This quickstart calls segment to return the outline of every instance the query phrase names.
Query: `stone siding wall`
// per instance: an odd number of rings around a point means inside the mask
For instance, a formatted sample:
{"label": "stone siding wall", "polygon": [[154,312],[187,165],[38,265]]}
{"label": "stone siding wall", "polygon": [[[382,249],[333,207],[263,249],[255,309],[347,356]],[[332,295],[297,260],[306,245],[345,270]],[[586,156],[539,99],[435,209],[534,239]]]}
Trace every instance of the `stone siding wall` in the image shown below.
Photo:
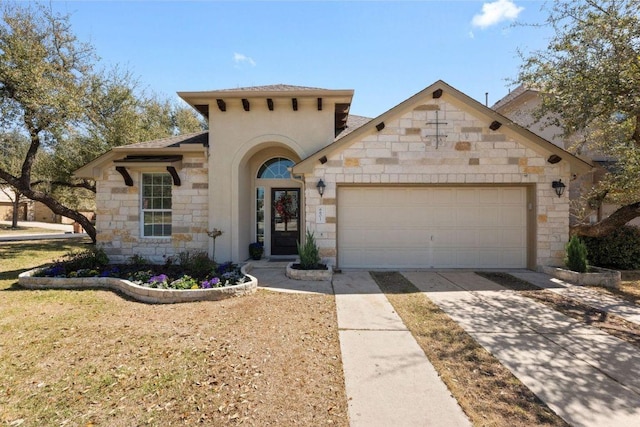
{"label": "stone siding wall", "polygon": [[[99,208],[96,213],[97,243],[108,255],[111,261],[117,263],[125,262],[133,255],[139,255],[155,263],[163,263],[166,258],[183,251],[207,251],[211,240],[206,234],[208,225],[208,181],[205,157],[199,156],[184,156],[182,167],[178,172],[182,185],[172,187],[172,237],[156,238],[142,237],[140,218],[140,181],[142,172],[134,169],[129,170],[135,184],[130,188],[124,184],[122,176],[112,167],[105,167],[102,178],[98,181],[96,198]],[[156,170],[145,170],[145,172],[166,172],[160,167]]]}
{"label": "stone siding wall", "polygon": [[[313,185],[308,184],[306,192],[306,228],[314,231],[324,259],[335,264],[337,253],[337,187],[342,184],[371,185],[469,185],[518,184],[535,186],[535,199],[532,208],[536,210],[536,224],[528,225],[535,228],[536,238],[530,245],[536,245],[535,265],[561,265],[564,257],[564,247],[568,239],[569,199],[567,194],[561,198],[555,195],[551,183],[559,178],[568,183],[570,174],[568,165],[564,161],[554,165],[547,163],[545,156],[522,143],[522,138],[504,126],[496,131],[489,129],[490,119],[474,116],[442,97],[417,106],[412,110],[386,123],[381,131],[375,130],[350,146],[327,157],[329,161],[316,167],[313,174],[305,176],[308,183],[316,183],[321,177],[327,186],[322,199]],[[321,204],[325,205],[326,223],[316,224],[316,207]],[[436,136],[436,110],[439,123]]]}

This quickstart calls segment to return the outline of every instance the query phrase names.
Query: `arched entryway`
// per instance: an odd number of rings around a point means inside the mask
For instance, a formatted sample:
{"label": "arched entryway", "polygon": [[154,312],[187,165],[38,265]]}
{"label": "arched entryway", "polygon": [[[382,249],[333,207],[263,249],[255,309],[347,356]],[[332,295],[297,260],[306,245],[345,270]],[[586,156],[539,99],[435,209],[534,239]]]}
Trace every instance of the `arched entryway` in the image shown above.
{"label": "arched entryway", "polygon": [[240,239],[240,249],[247,248],[250,243],[257,242],[263,243],[266,257],[289,256],[297,254],[297,243],[300,239],[302,226],[304,222],[302,182],[293,178],[288,169],[299,161],[298,154],[279,144],[267,143],[247,158],[239,181],[246,191],[238,191],[239,204],[247,209],[239,209]]}

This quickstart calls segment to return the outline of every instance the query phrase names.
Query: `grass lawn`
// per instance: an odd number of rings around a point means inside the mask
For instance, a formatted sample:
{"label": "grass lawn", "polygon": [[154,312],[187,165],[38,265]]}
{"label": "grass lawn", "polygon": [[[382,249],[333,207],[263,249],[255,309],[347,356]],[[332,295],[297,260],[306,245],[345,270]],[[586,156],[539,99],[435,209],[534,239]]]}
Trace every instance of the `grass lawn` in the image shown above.
{"label": "grass lawn", "polygon": [[110,291],[36,291],[24,290],[15,285],[18,273],[61,256],[69,250],[87,244],[77,241],[0,243],[0,424],[29,426],[67,425],[80,426],[180,425],[201,423],[205,425],[348,425],[346,402],[333,296],[325,295],[282,294],[260,291],[255,295],[222,301],[169,305],[150,305],[132,301]]}

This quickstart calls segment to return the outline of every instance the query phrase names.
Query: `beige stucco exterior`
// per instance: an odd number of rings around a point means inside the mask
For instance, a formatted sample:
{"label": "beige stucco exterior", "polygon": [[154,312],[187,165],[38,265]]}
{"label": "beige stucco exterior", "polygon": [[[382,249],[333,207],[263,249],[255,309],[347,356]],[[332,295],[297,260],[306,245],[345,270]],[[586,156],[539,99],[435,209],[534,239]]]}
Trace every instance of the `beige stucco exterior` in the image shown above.
{"label": "beige stucco exterior", "polygon": [[[354,91],[285,87],[249,88],[240,90],[178,93],[182,98],[209,119],[208,144],[185,146],[155,142],[115,149],[78,171],[77,176],[95,176],[98,182],[97,217],[98,241],[116,261],[138,254],[157,261],[184,250],[213,250],[213,242],[205,232],[216,228],[224,232],[216,241],[216,259],[239,262],[248,259],[248,245],[256,240],[256,188],[265,189],[265,224],[270,224],[271,188],[296,188],[301,190],[301,240],[306,230],[314,231],[324,260],[335,265],[338,258],[339,186],[483,186],[515,186],[525,189],[527,201],[527,266],[558,265],[562,262],[569,224],[569,198],[556,196],[550,184],[559,179],[568,182],[573,174],[581,174],[590,169],[590,165],[471,99],[442,82],[437,82],[367,124],[351,129],[342,128]],[[173,234],[169,239],[140,238],[140,202],[139,175],[145,167],[164,169],[164,164],[128,166],[133,179],[133,186],[125,186],[121,175],[115,171],[114,160],[131,153],[158,154],[180,153],[183,157],[178,172],[183,185],[174,187]],[[272,158],[286,158],[294,163],[291,179],[257,179],[258,169]],[[324,196],[320,197],[316,185],[321,178],[327,184]],[[270,255],[269,226],[265,230],[265,254]],[[318,205],[325,207],[323,223],[316,222]],[[553,165],[546,160],[554,153],[563,160]]]}

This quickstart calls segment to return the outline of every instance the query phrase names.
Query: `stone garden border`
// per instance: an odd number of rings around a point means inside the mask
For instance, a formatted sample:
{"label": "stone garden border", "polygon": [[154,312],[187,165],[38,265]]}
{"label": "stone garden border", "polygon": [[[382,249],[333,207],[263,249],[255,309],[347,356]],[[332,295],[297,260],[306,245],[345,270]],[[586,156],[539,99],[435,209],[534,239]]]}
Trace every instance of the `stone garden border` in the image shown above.
{"label": "stone garden border", "polygon": [[292,267],[295,262],[290,262],[286,267],[286,276],[291,279],[297,280],[316,281],[327,281],[332,282],[333,270],[331,265],[327,265],[327,269],[323,270],[305,270],[293,269]]}
{"label": "stone garden border", "polygon": [[618,288],[621,281],[621,275],[620,271],[597,267],[590,267],[590,272],[585,273],[581,273],[557,267],[543,266],[541,271],[556,278],[578,285],[585,285],[602,286],[612,288]]}
{"label": "stone garden border", "polygon": [[28,289],[38,290],[51,289],[61,289],[70,290],[103,288],[118,291],[138,301],[154,304],[164,304],[203,301],[214,301],[251,294],[257,291],[258,279],[246,273],[244,265],[240,271],[251,279],[249,281],[241,284],[217,288],[180,290],[151,288],[139,285],[124,279],[104,277],[68,278],[40,277],[33,276],[40,268],[20,273],[18,281],[19,285]]}

